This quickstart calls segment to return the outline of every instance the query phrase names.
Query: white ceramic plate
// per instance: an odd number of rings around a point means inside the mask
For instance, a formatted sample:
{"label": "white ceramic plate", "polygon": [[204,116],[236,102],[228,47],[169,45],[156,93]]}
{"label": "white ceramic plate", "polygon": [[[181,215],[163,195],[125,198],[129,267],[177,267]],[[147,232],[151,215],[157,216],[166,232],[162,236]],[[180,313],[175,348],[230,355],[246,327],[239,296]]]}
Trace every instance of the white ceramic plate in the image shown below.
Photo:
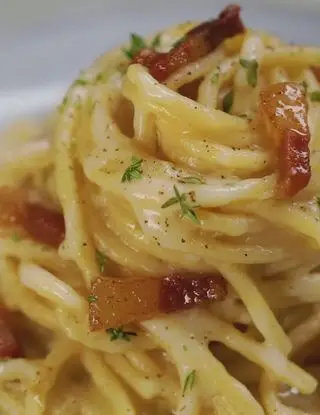
{"label": "white ceramic plate", "polygon": [[[228,2],[223,0],[118,0],[114,1],[100,0],[0,0],[0,49],[1,53],[0,74],[0,126],[15,118],[28,116],[46,111],[58,103],[65,89],[71,80],[97,56],[106,50],[126,40],[130,31],[145,34],[154,32],[168,25],[190,19],[205,19],[216,15]],[[271,31],[290,41],[313,44],[319,43],[320,31],[320,0],[268,0],[243,0],[238,2],[243,6],[243,15],[246,25]]]}

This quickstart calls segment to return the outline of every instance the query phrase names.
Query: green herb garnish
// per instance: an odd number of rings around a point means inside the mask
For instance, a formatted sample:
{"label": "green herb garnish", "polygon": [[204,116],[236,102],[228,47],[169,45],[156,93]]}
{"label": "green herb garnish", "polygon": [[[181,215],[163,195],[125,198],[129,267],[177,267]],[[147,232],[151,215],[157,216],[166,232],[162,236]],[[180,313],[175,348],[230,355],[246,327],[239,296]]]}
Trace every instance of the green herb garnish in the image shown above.
{"label": "green herb garnish", "polygon": [[217,72],[214,72],[211,78],[212,85],[213,84],[214,84],[218,83],[220,76],[220,72],[216,71]]}
{"label": "green herb garnish", "polygon": [[58,112],[61,113],[63,112],[68,102],[68,97],[67,95],[65,96],[64,97],[61,103],[58,107]]}
{"label": "green herb garnish", "polygon": [[97,249],[96,251],[96,260],[99,266],[100,272],[102,273],[104,272],[107,259],[105,255],[99,251]]}
{"label": "green herb garnish", "polygon": [[189,177],[179,177],[179,182],[185,184],[205,184],[205,180],[199,177],[191,176],[187,176]]}
{"label": "green herb garnish", "polygon": [[130,48],[128,49],[123,49],[123,51],[125,54],[129,59],[133,59],[139,52],[147,46],[144,39],[139,35],[135,33],[132,33],[130,36],[131,41]]}
{"label": "green herb garnish", "polygon": [[102,72],[101,72],[99,73],[98,73],[94,81],[94,83],[98,83],[105,82],[106,80],[106,74]]}
{"label": "green herb garnish", "polygon": [[89,295],[87,299],[89,304],[94,303],[94,302],[98,301],[98,297],[94,295]]}
{"label": "green herb garnish", "polygon": [[81,78],[79,78],[75,80],[73,84],[75,85],[84,86],[89,84],[89,81],[85,79]]}
{"label": "green herb garnish", "polygon": [[125,171],[122,177],[121,182],[129,182],[133,180],[136,180],[141,178],[143,173],[141,165],[143,161],[143,159],[139,159],[133,155],[132,160],[132,161],[130,165]]}
{"label": "green herb garnish", "polygon": [[184,383],[183,392],[183,398],[188,390],[191,391],[194,386],[196,379],[196,371],[194,370],[192,370],[187,376]]}
{"label": "green herb garnish", "polygon": [[128,331],[124,331],[122,327],[118,327],[120,328],[113,328],[107,329],[107,333],[111,334],[110,335],[110,341],[120,340],[124,340],[128,342],[131,340],[130,337],[131,336],[136,336],[138,335],[134,332]]}
{"label": "green herb garnish", "polygon": [[161,33],[158,33],[153,39],[151,42],[151,47],[154,49],[160,46],[161,42]]}
{"label": "green herb garnish", "polygon": [[15,242],[18,242],[22,240],[22,236],[20,235],[16,232],[15,232],[11,235],[11,239]]}
{"label": "green herb garnish", "polygon": [[186,193],[180,194],[176,186],[174,184],[173,188],[174,188],[175,197],[170,198],[170,199],[161,206],[161,208],[166,208],[178,203],[180,205],[181,213],[181,217],[186,217],[192,221],[197,224],[200,224],[200,221],[198,217],[193,208],[198,206],[191,206],[189,202],[187,200],[187,195]]}
{"label": "green herb garnish", "polygon": [[250,86],[255,87],[256,87],[257,83],[258,75],[258,62],[255,60],[240,59],[240,63],[243,68],[247,69],[247,81]]}
{"label": "green herb garnish", "polygon": [[320,102],[320,90],[316,91],[313,91],[310,95],[310,100],[313,102]]}
{"label": "green herb garnish", "polygon": [[233,101],[234,95],[232,90],[230,90],[224,97],[222,103],[222,108],[224,112],[229,113],[230,113],[233,103]]}

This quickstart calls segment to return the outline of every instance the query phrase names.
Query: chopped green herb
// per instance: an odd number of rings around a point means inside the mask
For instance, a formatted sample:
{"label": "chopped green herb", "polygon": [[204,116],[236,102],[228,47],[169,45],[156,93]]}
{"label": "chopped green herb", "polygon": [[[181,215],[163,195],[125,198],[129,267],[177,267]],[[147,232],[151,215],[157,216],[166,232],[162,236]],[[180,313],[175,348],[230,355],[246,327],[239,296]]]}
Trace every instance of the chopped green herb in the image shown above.
{"label": "chopped green herb", "polygon": [[93,81],[83,78],[79,78],[74,81],[73,84],[74,85],[82,86],[91,85],[105,81],[106,77],[106,74],[102,72],[99,72]]}
{"label": "chopped green herb", "polygon": [[147,46],[144,39],[142,37],[135,33],[133,33],[130,35],[131,41],[130,48],[128,49],[124,49],[123,51],[125,54],[129,59],[133,59],[139,52]]}
{"label": "chopped green herb", "polygon": [[96,259],[99,266],[100,271],[102,274],[105,270],[105,267],[107,259],[105,255],[99,251],[97,249],[96,252]]}
{"label": "chopped green herb", "polygon": [[179,182],[185,184],[205,184],[205,180],[200,177],[190,176],[186,177],[181,177],[179,178]]}
{"label": "chopped green herb", "polygon": [[257,83],[258,75],[258,62],[255,60],[240,59],[240,63],[243,68],[247,69],[247,81],[250,86],[255,87],[256,87]]}
{"label": "chopped green herb", "polygon": [[320,196],[317,196],[316,199],[317,204],[320,209]]}
{"label": "chopped green herb", "polygon": [[143,173],[141,165],[143,161],[143,159],[138,159],[137,157],[133,156],[131,165],[126,169],[122,177],[121,182],[129,182],[133,180],[136,180],[141,178]]}
{"label": "chopped green herb", "polygon": [[224,112],[229,113],[230,113],[233,103],[233,101],[234,95],[232,90],[230,90],[224,97],[222,103],[222,107]]}
{"label": "chopped green herb", "polygon": [[84,86],[89,84],[89,81],[85,79],[81,78],[79,78],[75,80],[73,84],[75,85]]}
{"label": "chopped green herb", "polygon": [[105,81],[106,79],[106,74],[102,72],[101,72],[99,73],[98,73],[94,81],[94,83],[100,83]]}
{"label": "chopped green herb", "polygon": [[161,208],[166,208],[178,203],[180,205],[181,213],[181,217],[186,217],[192,221],[197,224],[200,224],[200,221],[198,217],[193,208],[198,207],[196,206],[190,206],[190,205],[187,200],[187,195],[186,193],[180,194],[176,186],[174,184],[173,188],[174,188],[175,197],[170,198],[170,199],[161,206]]}
{"label": "chopped green herb", "polygon": [[212,85],[213,84],[219,83],[218,82],[220,77],[220,73],[221,72],[218,71],[214,72],[211,78]]}
{"label": "chopped green herb", "polygon": [[194,386],[196,379],[196,371],[194,370],[192,370],[187,376],[184,383],[183,391],[183,395],[184,397],[188,390],[191,391]]}
{"label": "chopped green herb", "polygon": [[160,46],[161,42],[161,33],[158,33],[153,39],[151,43],[151,47],[154,49]]}
{"label": "chopped green herb", "polygon": [[14,232],[11,237],[11,238],[14,242],[18,242],[22,240],[22,236],[15,232]]}
{"label": "chopped green herb", "polygon": [[320,90],[316,90],[318,91],[313,91],[310,95],[310,100],[313,102],[320,102]]}
{"label": "chopped green herb", "polygon": [[67,95],[65,96],[64,97],[61,103],[58,107],[58,112],[61,113],[64,111],[66,104],[67,106],[68,99]]}
{"label": "chopped green herb", "polygon": [[182,347],[184,351],[188,351],[188,347],[185,345],[182,346]]}
{"label": "chopped green herb", "polygon": [[89,295],[87,301],[88,299],[89,304],[96,302],[98,299],[98,297],[94,295]]}
{"label": "chopped green herb", "polygon": [[172,47],[174,48],[178,46],[184,42],[186,38],[186,35],[184,35],[175,42],[174,43]]}
{"label": "chopped green herb", "polygon": [[134,332],[128,331],[124,331],[122,327],[118,327],[120,328],[113,328],[107,329],[107,333],[111,334],[110,335],[110,341],[120,340],[131,341],[130,336],[136,336],[138,335]]}

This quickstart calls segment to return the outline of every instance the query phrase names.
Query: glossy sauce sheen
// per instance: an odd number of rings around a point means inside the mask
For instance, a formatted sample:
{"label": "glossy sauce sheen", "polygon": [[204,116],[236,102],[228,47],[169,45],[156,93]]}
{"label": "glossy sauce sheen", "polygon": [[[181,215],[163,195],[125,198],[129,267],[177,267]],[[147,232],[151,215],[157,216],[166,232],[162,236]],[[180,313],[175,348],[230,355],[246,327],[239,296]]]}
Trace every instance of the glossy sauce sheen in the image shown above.
{"label": "glossy sauce sheen", "polygon": [[121,326],[128,323],[143,321],[161,313],[167,313],[185,309],[198,305],[206,301],[221,301],[227,296],[227,285],[224,279],[220,275],[202,276],[194,276],[184,277],[175,275],[163,278],[149,278],[131,279],[99,278],[93,282],[91,289],[91,296],[89,317],[91,331]]}
{"label": "glossy sauce sheen", "polygon": [[277,151],[278,161],[278,197],[292,197],[308,185],[311,177],[310,156],[309,148],[310,134],[308,124],[308,113],[307,103],[303,88],[298,84],[291,82],[284,82],[271,85],[261,92],[260,112],[265,125],[268,136],[273,139]]}
{"label": "glossy sauce sheen", "polygon": [[151,49],[144,49],[133,59],[133,63],[138,63],[143,65],[148,68],[152,76],[160,82],[164,82],[169,76],[179,69],[205,56],[216,49],[225,39],[232,37],[240,33],[244,32],[245,28],[240,18],[240,7],[236,5],[230,5],[223,10],[217,18],[203,23],[188,32],[178,45],[174,47],[167,53],[159,53]]}

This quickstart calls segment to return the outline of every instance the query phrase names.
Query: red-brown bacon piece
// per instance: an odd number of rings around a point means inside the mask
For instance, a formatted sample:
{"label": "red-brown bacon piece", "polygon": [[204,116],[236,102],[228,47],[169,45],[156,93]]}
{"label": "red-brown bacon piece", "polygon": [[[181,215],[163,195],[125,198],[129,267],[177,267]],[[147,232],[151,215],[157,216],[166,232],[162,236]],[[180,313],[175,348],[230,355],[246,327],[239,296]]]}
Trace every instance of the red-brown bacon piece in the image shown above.
{"label": "red-brown bacon piece", "polygon": [[65,228],[63,215],[59,212],[51,210],[37,203],[30,203],[27,198],[27,193],[20,189],[13,189],[4,187],[0,189],[0,227],[8,227],[16,225],[21,226],[24,231],[33,239],[38,242],[55,247],[58,247],[64,238]]}
{"label": "red-brown bacon piece", "polygon": [[184,277],[176,275],[163,278],[118,279],[105,277],[99,278],[92,284],[89,300],[90,308],[89,317],[91,331],[96,330],[117,327],[134,322],[138,322],[155,316],[161,313],[167,313],[189,308],[207,301],[214,300],[221,301],[227,296],[227,285],[225,281],[221,276],[217,275],[206,276],[202,275],[192,275]]}
{"label": "red-brown bacon piece", "polygon": [[271,85],[261,92],[260,112],[267,134],[273,138],[275,146],[277,150],[279,175],[278,178],[278,196],[283,198],[288,197],[292,197],[308,185],[311,175],[309,147],[310,135],[307,116],[307,101],[302,87],[298,84],[290,82],[285,82]]}
{"label": "red-brown bacon piece", "polygon": [[214,50],[226,39],[234,36],[240,33],[244,32],[245,28],[240,18],[240,7],[236,5],[230,5],[221,12],[217,19],[213,19],[203,23],[188,32],[179,44],[174,47],[167,53],[158,53],[151,49],[144,49],[133,59],[133,63],[138,63],[143,65],[148,68],[151,75],[160,82],[164,82],[170,75],[187,64],[195,61],[205,56]]}
{"label": "red-brown bacon piece", "polygon": [[60,212],[56,211],[50,210],[39,204],[26,203],[25,208],[25,218],[24,227],[25,229],[33,239],[40,242],[54,247],[58,247],[64,239],[65,231],[64,217]]}
{"label": "red-brown bacon piece", "polygon": [[0,359],[5,359],[10,358],[21,357],[22,355],[21,349],[10,327],[9,314],[4,309],[0,308]]}

